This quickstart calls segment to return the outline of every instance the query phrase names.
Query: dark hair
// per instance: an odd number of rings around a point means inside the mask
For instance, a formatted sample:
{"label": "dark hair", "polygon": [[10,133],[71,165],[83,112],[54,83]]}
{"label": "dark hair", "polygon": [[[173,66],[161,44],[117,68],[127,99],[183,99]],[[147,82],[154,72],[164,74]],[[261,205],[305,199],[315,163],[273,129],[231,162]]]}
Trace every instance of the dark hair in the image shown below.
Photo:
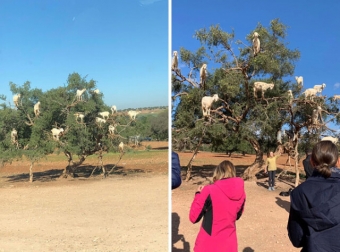
{"label": "dark hair", "polygon": [[306,155],[308,155],[312,153],[312,149],[310,148],[306,148],[305,151]]}
{"label": "dark hair", "polygon": [[323,177],[327,178],[331,176],[331,168],[335,166],[338,160],[338,150],[336,145],[330,141],[320,141],[314,146],[311,157],[312,163],[314,167]]}

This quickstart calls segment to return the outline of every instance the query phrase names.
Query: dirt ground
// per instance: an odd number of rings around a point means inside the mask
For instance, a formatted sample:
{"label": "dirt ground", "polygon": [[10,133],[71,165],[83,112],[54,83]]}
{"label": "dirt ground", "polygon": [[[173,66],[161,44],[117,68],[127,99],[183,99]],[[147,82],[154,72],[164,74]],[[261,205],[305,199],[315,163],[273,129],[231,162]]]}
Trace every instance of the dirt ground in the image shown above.
{"label": "dirt ground", "polygon": [[[286,191],[294,185],[295,177],[290,177],[288,172],[288,176],[283,176],[282,179],[276,179],[276,191],[267,191],[268,180],[266,176],[260,177],[257,181],[251,182],[245,182],[245,188],[247,197],[244,212],[240,219],[237,222],[238,250],[244,252],[279,252],[283,251],[288,252],[299,251],[302,249],[294,248],[290,242],[287,233],[287,226],[290,204],[290,198],[278,195],[282,191]],[[172,196],[172,251],[183,252],[193,251],[195,240],[201,224],[201,222],[193,224],[189,221],[189,210],[196,190],[199,185],[205,185],[209,184],[212,178],[212,171],[214,167],[224,160],[230,160],[236,167],[238,175],[249,165],[256,159],[253,155],[242,156],[234,153],[230,158],[226,155],[222,153],[199,152],[193,163],[193,179],[188,182],[183,182],[181,186],[171,192]],[[182,178],[185,179],[186,167],[193,153],[179,153],[180,160],[182,168]],[[277,160],[278,169],[283,169],[288,156],[284,155]],[[300,169],[304,170],[300,162]],[[285,169],[290,170],[288,165]]]}
{"label": "dirt ground", "polygon": [[149,151],[143,151],[151,158],[133,158],[133,154],[122,159],[118,166],[110,176],[103,179],[99,171],[92,177],[87,177],[97,164],[97,160],[87,161],[77,170],[75,178],[63,179],[59,177],[66,165],[65,161],[54,162],[42,161],[35,165],[34,170],[35,182],[28,183],[28,167],[26,162],[17,162],[0,168],[0,217],[1,221],[0,230],[0,251],[136,251],[168,251],[168,154],[166,142],[143,142],[153,148]]}

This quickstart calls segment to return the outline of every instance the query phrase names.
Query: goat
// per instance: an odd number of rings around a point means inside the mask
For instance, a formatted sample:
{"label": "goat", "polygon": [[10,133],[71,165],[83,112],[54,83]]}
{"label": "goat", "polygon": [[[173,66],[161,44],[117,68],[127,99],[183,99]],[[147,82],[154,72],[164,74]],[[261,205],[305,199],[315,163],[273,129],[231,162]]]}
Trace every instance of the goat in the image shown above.
{"label": "goat", "polygon": [[214,101],[218,101],[219,97],[218,98],[218,94],[214,94],[212,97],[208,96],[204,96],[201,101],[202,106],[203,116],[210,116],[210,114],[211,106]]}
{"label": "goat", "polygon": [[257,91],[261,91],[262,95],[262,98],[264,98],[264,91],[266,91],[268,89],[272,90],[274,86],[274,84],[272,83],[259,82],[255,82],[254,85],[253,92],[254,90],[254,97],[257,98]]}
{"label": "goat", "polygon": [[58,129],[56,128],[52,128],[51,132],[52,132],[53,139],[59,141],[59,137],[64,130],[63,128]]}
{"label": "goat", "polygon": [[122,152],[124,152],[124,143],[122,142],[121,141],[119,145],[118,148],[119,146],[119,151]]}
{"label": "goat", "polygon": [[100,90],[99,89],[95,89],[94,91],[93,89],[93,93],[96,94],[100,94]]}
{"label": "goat", "polygon": [[115,129],[115,125],[109,125],[108,130],[109,130],[109,134],[114,134]]}
{"label": "goat", "polygon": [[135,120],[137,115],[142,112],[138,111],[134,111],[130,110],[129,112],[128,110],[128,114],[131,120]]}
{"label": "goat", "polygon": [[288,95],[288,101],[291,105],[293,99],[294,99],[292,92],[292,90],[289,90],[287,91]]}
{"label": "goat", "polygon": [[178,59],[177,55],[178,55],[177,51],[173,51],[173,56],[171,68],[172,70],[176,70],[178,67]]}
{"label": "goat", "polygon": [[200,69],[200,81],[201,87],[205,88],[203,87],[205,87],[205,83],[207,75],[207,64],[203,64],[201,68]]}
{"label": "goat", "polygon": [[97,123],[101,126],[102,123],[106,123],[106,120],[99,117],[96,117],[95,121],[96,119],[96,123]]}
{"label": "goat", "polygon": [[11,140],[12,144],[16,144],[17,143],[17,139],[18,137],[17,132],[15,128],[13,128],[11,132]]}
{"label": "goat", "polygon": [[259,34],[256,32],[254,32],[253,37],[252,43],[253,49],[253,53],[255,57],[260,51],[260,41],[258,37],[259,37]]}
{"label": "goat", "polygon": [[76,121],[79,117],[82,124],[83,122],[83,120],[85,116],[84,114],[80,112],[77,112],[73,114],[76,116]]}
{"label": "goat", "polygon": [[114,105],[111,107],[112,115],[117,112],[117,107]]}
{"label": "goat", "polygon": [[99,112],[98,115],[102,117],[104,118],[102,119],[108,119],[110,114],[108,111],[103,111],[105,112]]}
{"label": "goat", "polygon": [[340,99],[340,95],[335,95],[332,97],[332,101],[335,101]]}
{"label": "goat", "polygon": [[301,76],[295,76],[296,81],[299,87],[301,88],[303,85],[303,77]]}
{"label": "goat", "polygon": [[41,104],[39,100],[34,106],[34,113],[37,118],[40,114],[40,104]]}
{"label": "goat", "polygon": [[322,91],[326,86],[326,84],[324,83],[320,85],[314,85],[313,89],[314,88],[316,91],[317,89],[317,93],[321,93]]}
{"label": "goat", "polygon": [[309,96],[312,101],[314,96],[315,97],[318,92],[319,91],[313,88],[308,88],[310,89],[306,89],[303,93],[303,95],[304,93],[306,100]]}
{"label": "goat", "polygon": [[13,101],[16,107],[20,106],[19,105],[19,102],[21,95],[19,94],[17,94],[13,96]]}
{"label": "goat", "polygon": [[339,139],[331,136],[327,136],[325,137],[324,137],[320,140],[323,141],[330,141],[334,143],[335,144],[337,144],[338,140]]}
{"label": "goat", "polygon": [[77,101],[82,101],[83,100],[82,97],[83,93],[87,90],[85,88],[81,90],[78,89],[76,92],[76,95]]}

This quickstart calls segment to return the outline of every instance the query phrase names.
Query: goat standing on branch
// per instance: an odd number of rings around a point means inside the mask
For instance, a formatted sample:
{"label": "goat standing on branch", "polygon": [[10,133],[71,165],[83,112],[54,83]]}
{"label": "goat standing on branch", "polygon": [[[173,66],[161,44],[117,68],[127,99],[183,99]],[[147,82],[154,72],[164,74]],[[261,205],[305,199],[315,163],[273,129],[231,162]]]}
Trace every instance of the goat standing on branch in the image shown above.
{"label": "goat standing on branch", "polygon": [[299,88],[301,89],[303,86],[303,76],[295,76],[295,78]]}
{"label": "goat standing on branch", "polygon": [[200,70],[200,84],[201,88],[205,89],[205,85],[207,76],[207,64],[203,64]]}
{"label": "goat standing on branch", "polygon": [[172,62],[171,69],[174,70],[178,69],[178,55],[177,51],[173,51],[173,57]]}
{"label": "goat standing on branch", "polygon": [[130,110],[129,112],[128,110],[128,114],[131,120],[135,120],[137,115],[142,112],[138,111],[134,111]]}
{"label": "goat standing on branch", "polygon": [[34,105],[34,113],[37,118],[40,114],[40,101],[38,102]]}
{"label": "goat standing on branch", "polygon": [[102,117],[104,118],[102,119],[108,119],[110,114],[108,111],[103,111],[105,112],[99,112],[98,115]]}
{"label": "goat standing on branch", "polygon": [[262,95],[263,100],[264,98],[264,91],[266,91],[268,89],[272,90],[274,86],[274,84],[272,83],[259,82],[255,82],[254,85],[254,89],[253,87],[254,93],[254,97],[257,98],[257,91],[261,91]]}
{"label": "goat standing on branch", "polygon": [[13,96],[13,101],[15,106],[18,107],[19,106],[19,102],[21,95],[19,94],[17,94]]}
{"label": "goat standing on branch", "polygon": [[260,41],[258,37],[259,37],[259,34],[256,32],[254,32],[253,37],[253,41],[252,39],[253,45],[253,53],[255,57],[260,51]]}
{"label": "goat standing on branch", "polygon": [[111,107],[112,115],[117,112],[117,108],[116,105],[114,105]]}
{"label": "goat standing on branch", "polygon": [[64,130],[63,128],[57,129],[58,128],[54,128],[50,131],[52,132],[53,139],[59,141],[59,137]]}
{"label": "goat standing on branch", "polygon": [[87,90],[85,88],[81,90],[78,89],[76,93],[76,97],[77,101],[82,101],[83,100],[82,97],[83,93]]}
{"label": "goat standing on branch", "polygon": [[202,102],[202,108],[204,118],[206,116],[210,116],[210,112],[212,104],[214,101],[218,101],[219,97],[218,98],[218,94],[213,95],[212,97],[208,96],[204,96],[202,99],[201,104]]}

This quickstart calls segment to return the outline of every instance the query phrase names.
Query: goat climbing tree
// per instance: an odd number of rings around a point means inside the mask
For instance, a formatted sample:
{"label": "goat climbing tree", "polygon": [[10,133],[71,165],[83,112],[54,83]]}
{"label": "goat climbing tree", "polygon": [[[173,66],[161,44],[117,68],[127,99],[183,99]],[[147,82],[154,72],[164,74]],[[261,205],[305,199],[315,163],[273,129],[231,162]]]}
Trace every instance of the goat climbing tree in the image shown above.
{"label": "goat climbing tree", "polygon": [[[325,99],[320,98],[316,101],[311,101],[300,95],[302,87],[296,83],[293,78],[295,62],[299,59],[300,55],[298,50],[288,48],[286,38],[288,28],[277,19],[271,21],[267,28],[259,24],[248,34],[240,34],[241,38],[246,35],[246,41],[236,40],[236,32],[229,33],[224,31],[217,25],[195,31],[195,38],[202,44],[195,53],[180,47],[180,65],[186,65],[180,69],[172,67],[173,126],[172,131],[174,149],[180,149],[184,146],[189,146],[195,152],[187,167],[187,176],[186,180],[190,180],[192,163],[202,142],[209,140],[214,149],[226,143],[223,139],[232,138],[237,138],[247,142],[251,145],[256,155],[254,163],[247,168],[242,176],[246,179],[253,179],[263,164],[263,153],[277,148],[277,133],[284,127],[294,132],[299,138],[312,125],[309,114],[311,109],[320,106],[326,111],[335,104],[327,104]],[[212,96],[218,93],[219,100],[213,103],[210,116],[202,116],[201,100],[203,96]],[[254,94],[254,84],[257,81],[268,83],[274,83],[274,87],[264,91],[264,98],[257,98]],[[204,63],[208,65],[208,73],[204,87],[200,85],[199,70]],[[260,51],[255,54],[252,48],[252,37],[256,31],[259,35],[261,46]],[[319,135],[324,128],[319,127],[313,133]],[[294,98],[289,97],[288,90],[292,91]],[[337,116],[337,114],[328,113],[327,116]],[[301,139],[293,144],[293,149]],[[299,151],[296,149],[296,158]]]}

